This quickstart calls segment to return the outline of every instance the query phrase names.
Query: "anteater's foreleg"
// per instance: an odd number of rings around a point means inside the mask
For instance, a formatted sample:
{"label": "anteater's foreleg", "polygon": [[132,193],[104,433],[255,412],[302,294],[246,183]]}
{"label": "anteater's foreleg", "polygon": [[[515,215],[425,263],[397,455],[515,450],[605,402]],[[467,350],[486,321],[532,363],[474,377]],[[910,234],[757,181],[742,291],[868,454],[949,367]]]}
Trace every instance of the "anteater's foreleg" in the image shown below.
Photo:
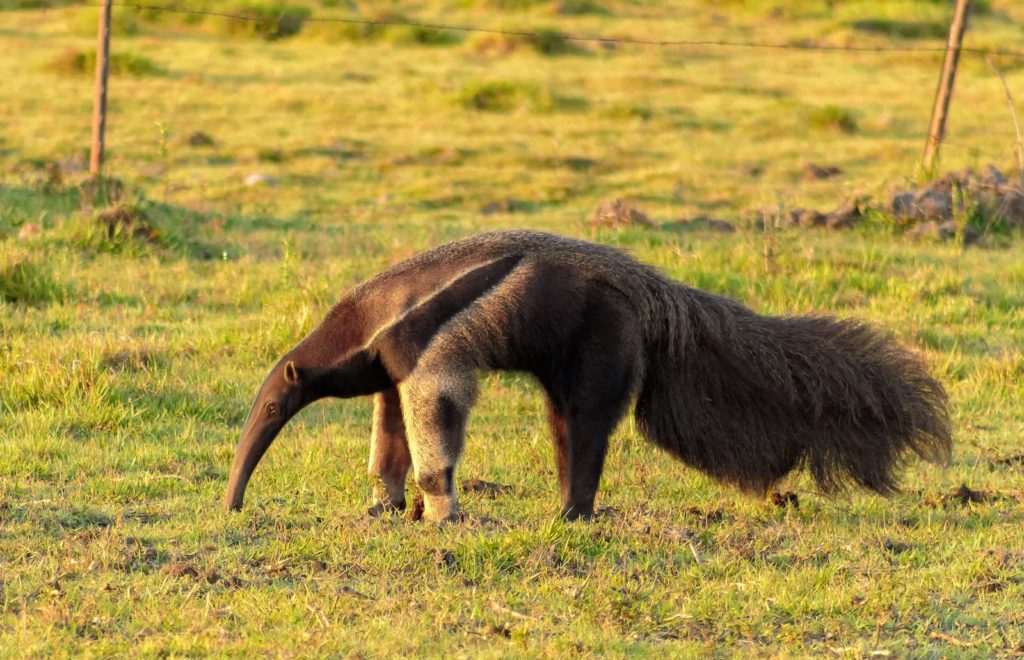
{"label": "anteater's foreleg", "polygon": [[370,515],[376,516],[387,511],[402,510],[406,507],[405,492],[405,484],[411,461],[398,391],[392,388],[375,395],[372,433],[370,446],[369,473],[371,479],[375,480],[374,493],[375,504],[369,511]]}
{"label": "anteater's foreleg", "polygon": [[457,498],[454,486],[454,471],[463,451],[468,413],[475,400],[477,388],[473,369],[460,367],[458,360],[440,356],[443,351],[436,356],[425,355],[417,369],[399,385],[399,390],[415,478],[424,500],[424,519],[431,521],[455,520],[458,516]]}

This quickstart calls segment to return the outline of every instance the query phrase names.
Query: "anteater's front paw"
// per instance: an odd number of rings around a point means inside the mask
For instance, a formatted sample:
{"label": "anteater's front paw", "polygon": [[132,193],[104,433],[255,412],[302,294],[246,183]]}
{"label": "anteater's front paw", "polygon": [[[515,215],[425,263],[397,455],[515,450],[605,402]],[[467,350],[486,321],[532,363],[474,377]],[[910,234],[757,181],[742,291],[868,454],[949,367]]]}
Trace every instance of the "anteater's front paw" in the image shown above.
{"label": "anteater's front paw", "polygon": [[423,494],[423,500],[422,519],[431,522],[442,524],[450,523],[459,521],[459,511],[456,497],[454,494],[442,495],[437,495]]}

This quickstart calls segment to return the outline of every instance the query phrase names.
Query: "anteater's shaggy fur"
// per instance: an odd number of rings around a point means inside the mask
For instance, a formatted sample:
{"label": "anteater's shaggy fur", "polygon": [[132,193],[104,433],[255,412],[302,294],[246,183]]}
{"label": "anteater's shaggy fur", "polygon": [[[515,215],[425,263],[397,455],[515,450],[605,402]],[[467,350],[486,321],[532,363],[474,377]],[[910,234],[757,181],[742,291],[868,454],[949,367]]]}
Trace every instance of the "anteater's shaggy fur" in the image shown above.
{"label": "anteater's shaggy fur", "polygon": [[483,234],[427,251],[387,270],[346,294],[319,327],[276,365],[258,395],[238,448],[227,495],[227,505],[238,508],[252,469],[287,420],[309,402],[327,396],[377,395],[369,470],[383,482],[376,511],[404,506],[405,478],[411,464],[425,499],[427,518],[444,519],[457,515],[453,471],[462,451],[466,418],[476,395],[475,374],[481,370],[516,370],[532,373],[546,390],[564,513],[571,517],[590,517],[609,436],[633,399],[638,426],[645,436],[689,465],[750,492],[763,492],[793,469],[806,465],[824,492],[851,482],[883,494],[895,491],[898,464],[911,453],[936,462],[948,459],[951,443],[945,393],[918,358],[869,325],[821,316],[765,317],[727,299],[679,284],[613,248],[538,232],[509,231]]}

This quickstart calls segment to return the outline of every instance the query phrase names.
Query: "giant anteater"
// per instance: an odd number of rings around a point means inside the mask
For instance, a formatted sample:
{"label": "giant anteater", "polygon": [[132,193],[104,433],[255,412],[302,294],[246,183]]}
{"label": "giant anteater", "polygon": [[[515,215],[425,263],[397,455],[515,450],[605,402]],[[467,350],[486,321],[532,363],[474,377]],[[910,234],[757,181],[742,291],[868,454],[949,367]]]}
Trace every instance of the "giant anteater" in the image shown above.
{"label": "giant anteater", "polygon": [[373,513],[405,507],[405,481],[410,465],[424,497],[424,518],[441,522],[458,516],[453,473],[463,450],[466,421],[477,392],[479,370],[509,370],[532,373],[546,393],[563,513],[568,518],[590,518],[610,435],[632,401],[640,433],[687,464],[746,491],[763,492],[796,467],[806,466],[824,492],[852,483],[886,495],[896,490],[895,470],[910,452],[933,461],[948,460],[951,444],[946,394],[917,357],[877,330],[859,322],[820,316],[771,317],[759,315],[734,301],[680,284],[613,248],[545,233],[519,230],[484,233],[423,252],[388,269],[346,293],[317,328],[278,361],[262,385],[244,427],[229,478],[225,506],[239,509],[252,471],[287,421],[305,406],[321,398],[375,395],[369,471],[380,480]]}

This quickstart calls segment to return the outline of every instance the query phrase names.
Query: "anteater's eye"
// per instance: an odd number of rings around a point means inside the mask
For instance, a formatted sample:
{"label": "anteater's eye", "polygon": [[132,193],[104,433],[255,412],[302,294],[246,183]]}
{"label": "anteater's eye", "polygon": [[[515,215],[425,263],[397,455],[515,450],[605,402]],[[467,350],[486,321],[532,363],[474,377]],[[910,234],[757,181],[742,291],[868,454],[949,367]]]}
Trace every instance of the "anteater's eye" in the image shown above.
{"label": "anteater's eye", "polygon": [[268,402],[265,407],[267,414],[272,416],[276,416],[278,412],[278,407],[276,403],[272,402]]}

